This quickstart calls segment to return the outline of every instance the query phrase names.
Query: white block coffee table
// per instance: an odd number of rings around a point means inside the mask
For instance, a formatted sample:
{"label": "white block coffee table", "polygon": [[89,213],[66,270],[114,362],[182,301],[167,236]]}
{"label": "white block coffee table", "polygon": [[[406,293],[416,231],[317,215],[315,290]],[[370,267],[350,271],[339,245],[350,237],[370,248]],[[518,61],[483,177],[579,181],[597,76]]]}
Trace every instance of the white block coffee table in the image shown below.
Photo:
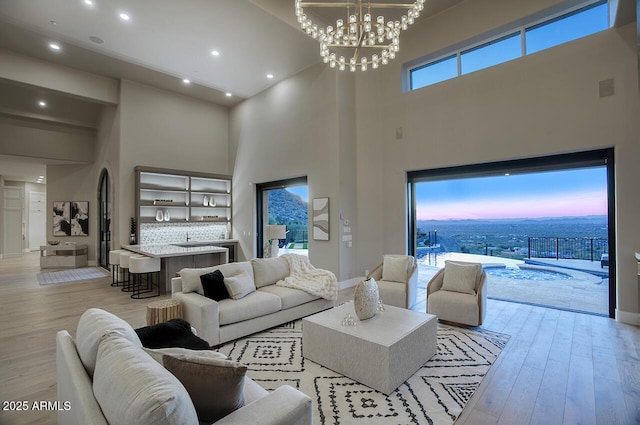
{"label": "white block coffee table", "polygon": [[[436,316],[385,305],[385,311],[365,321],[358,321],[352,301],[303,319],[303,356],[308,359],[388,395],[409,378],[435,354],[437,349],[437,320]],[[342,326],[342,320],[347,313],[351,313],[357,321],[357,326]]]}

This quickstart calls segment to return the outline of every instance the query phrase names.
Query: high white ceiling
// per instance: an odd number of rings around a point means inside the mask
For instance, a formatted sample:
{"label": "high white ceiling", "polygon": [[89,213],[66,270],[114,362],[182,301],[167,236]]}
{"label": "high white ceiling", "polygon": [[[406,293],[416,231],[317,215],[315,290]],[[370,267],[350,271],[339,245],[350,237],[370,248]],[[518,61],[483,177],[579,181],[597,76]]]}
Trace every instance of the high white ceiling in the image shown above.
{"label": "high white ceiling", "polygon": [[[0,0],[0,48],[116,79],[127,79],[170,90],[225,106],[233,106],[319,61],[318,43],[299,30],[294,13],[294,0],[92,0],[91,6],[84,0]],[[95,128],[100,105],[87,103],[78,105],[77,99],[65,98],[64,94],[51,92],[46,95],[55,100],[46,110],[34,108],[35,98],[43,96],[42,89],[35,87],[14,87],[13,83],[0,79],[0,115],[29,120],[53,121],[65,125]],[[32,163],[55,163],[44,158],[29,158],[23,168],[19,166],[21,158],[0,156],[0,175],[10,176],[17,180],[34,181],[35,175],[26,173]],[[421,17],[422,21],[464,0],[428,0]],[[58,42],[62,49],[56,53],[48,47],[51,42]],[[130,21],[123,21],[118,15],[124,12],[130,16]],[[214,49],[221,53],[217,58],[210,54]],[[190,78],[191,84],[183,84],[182,78]],[[25,170],[25,176],[19,177],[19,170]],[[389,2],[406,2],[406,0],[385,0]],[[96,44],[96,37],[104,42]],[[326,13],[319,18],[330,17]]]}
{"label": "high white ceiling", "polygon": [[[185,77],[197,84],[242,98],[251,97],[278,81],[299,71],[318,60],[317,44],[304,34],[249,1],[235,0],[93,0],[90,6],[82,0],[0,0],[0,19],[43,36],[41,48],[54,61],[68,54],[68,45],[86,49],[174,77],[177,86]],[[62,49],[59,53],[48,50],[48,41],[60,42]],[[131,20],[125,21],[119,17],[120,13],[127,13]],[[100,45],[90,40],[93,36],[105,41]],[[216,58],[211,54],[214,49],[220,53]],[[274,79],[268,79],[266,74],[274,74]]]}

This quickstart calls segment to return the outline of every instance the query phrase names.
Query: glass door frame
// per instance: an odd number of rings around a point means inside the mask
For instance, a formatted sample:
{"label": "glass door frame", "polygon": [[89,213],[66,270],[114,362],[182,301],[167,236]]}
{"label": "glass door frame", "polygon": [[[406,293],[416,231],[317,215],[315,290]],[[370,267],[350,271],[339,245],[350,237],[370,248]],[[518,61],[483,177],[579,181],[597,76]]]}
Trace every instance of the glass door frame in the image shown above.
{"label": "glass door frame", "polygon": [[432,180],[442,180],[458,178],[467,178],[498,175],[506,173],[523,172],[549,171],[594,166],[606,166],[608,218],[609,285],[609,318],[615,318],[616,300],[616,261],[615,206],[615,178],[614,147],[596,150],[504,161],[412,171],[407,172],[407,223],[408,241],[407,252],[415,257],[416,251],[417,227],[415,189],[416,183]]}
{"label": "glass door frame", "polygon": [[265,224],[265,216],[264,193],[267,191],[277,189],[284,189],[288,187],[308,185],[306,176],[299,177],[275,181],[256,184],[256,250],[257,258],[262,258],[264,253],[264,238],[263,231]]}

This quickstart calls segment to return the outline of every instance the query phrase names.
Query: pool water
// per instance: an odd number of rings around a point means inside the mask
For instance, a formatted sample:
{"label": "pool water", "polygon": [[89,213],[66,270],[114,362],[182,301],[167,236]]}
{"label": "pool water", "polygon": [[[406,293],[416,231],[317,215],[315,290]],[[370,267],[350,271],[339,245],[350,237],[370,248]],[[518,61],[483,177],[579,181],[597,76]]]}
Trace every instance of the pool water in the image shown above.
{"label": "pool water", "polygon": [[546,281],[565,280],[571,279],[570,275],[562,273],[545,270],[529,269],[524,269],[508,267],[506,268],[486,268],[485,271],[490,276],[502,277],[511,279],[524,280]]}

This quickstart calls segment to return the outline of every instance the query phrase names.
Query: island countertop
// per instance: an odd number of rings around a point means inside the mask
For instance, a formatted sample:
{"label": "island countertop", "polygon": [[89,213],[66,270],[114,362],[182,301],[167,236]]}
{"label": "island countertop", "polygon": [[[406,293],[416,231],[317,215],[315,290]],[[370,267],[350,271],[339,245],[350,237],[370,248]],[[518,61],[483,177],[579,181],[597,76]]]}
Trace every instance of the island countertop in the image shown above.
{"label": "island countertop", "polygon": [[229,239],[224,240],[206,241],[196,241],[171,244],[153,244],[127,245],[123,246],[124,249],[151,257],[161,258],[187,256],[212,253],[218,253],[225,252],[229,249],[219,246],[221,243],[237,242],[237,240]]}

